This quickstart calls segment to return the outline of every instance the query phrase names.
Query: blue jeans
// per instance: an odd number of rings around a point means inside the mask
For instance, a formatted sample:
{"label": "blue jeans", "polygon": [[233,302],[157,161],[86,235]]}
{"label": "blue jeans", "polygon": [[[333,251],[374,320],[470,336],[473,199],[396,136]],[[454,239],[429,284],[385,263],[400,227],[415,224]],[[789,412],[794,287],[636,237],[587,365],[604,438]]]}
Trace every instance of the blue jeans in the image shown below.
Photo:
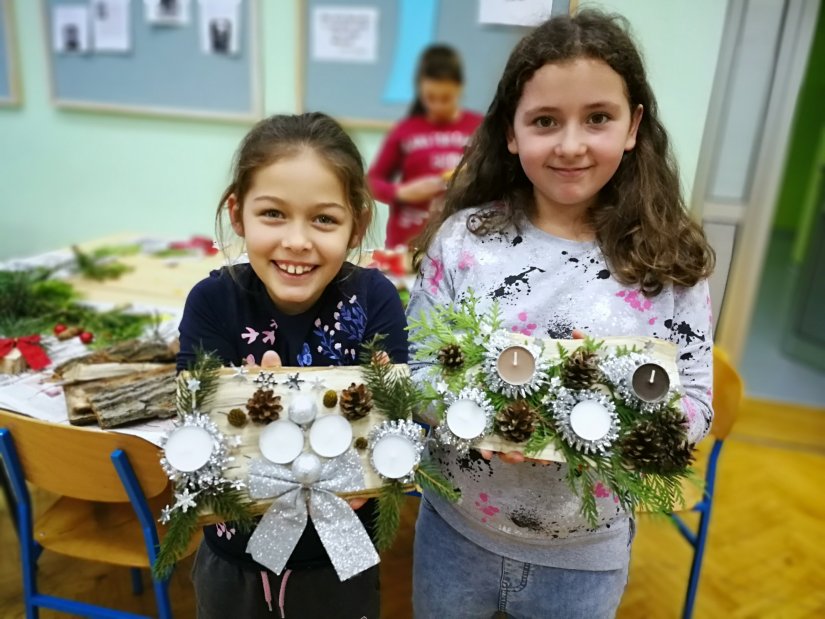
{"label": "blue jeans", "polygon": [[441,518],[426,499],[422,498],[416,529],[414,548],[413,594],[414,615],[416,619],[489,619],[498,611],[517,619],[608,619],[614,617],[627,581],[628,568],[609,571],[587,571],[553,568],[515,561],[490,552],[463,537]]}

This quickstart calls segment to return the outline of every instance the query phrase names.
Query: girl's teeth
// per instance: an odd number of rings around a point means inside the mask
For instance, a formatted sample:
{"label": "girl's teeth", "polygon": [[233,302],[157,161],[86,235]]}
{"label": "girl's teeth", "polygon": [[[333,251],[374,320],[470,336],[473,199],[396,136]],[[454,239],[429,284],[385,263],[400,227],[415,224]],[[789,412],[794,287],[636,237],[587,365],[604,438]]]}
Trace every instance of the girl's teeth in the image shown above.
{"label": "girl's teeth", "polygon": [[301,275],[306,272],[308,272],[313,268],[309,266],[297,265],[290,264],[278,267],[290,274],[294,274]]}

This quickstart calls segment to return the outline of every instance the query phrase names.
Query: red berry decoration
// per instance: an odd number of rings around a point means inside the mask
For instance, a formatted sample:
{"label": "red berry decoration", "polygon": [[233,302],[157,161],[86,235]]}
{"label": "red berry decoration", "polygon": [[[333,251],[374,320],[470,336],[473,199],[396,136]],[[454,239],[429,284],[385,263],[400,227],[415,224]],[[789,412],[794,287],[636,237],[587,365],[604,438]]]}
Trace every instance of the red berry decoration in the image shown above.
{"label": "red berry decoration", "polygon": [[93,341],[94,337],[94,336],[91,332],[83,331],[79,336],[79,338],[83,344],[89,344]]}
{"label": "red berry decoration", "polygon": [[66,331],[67,327],[64,323],[59,323],[54,326],[53,331],[55,335],[58,335]]}

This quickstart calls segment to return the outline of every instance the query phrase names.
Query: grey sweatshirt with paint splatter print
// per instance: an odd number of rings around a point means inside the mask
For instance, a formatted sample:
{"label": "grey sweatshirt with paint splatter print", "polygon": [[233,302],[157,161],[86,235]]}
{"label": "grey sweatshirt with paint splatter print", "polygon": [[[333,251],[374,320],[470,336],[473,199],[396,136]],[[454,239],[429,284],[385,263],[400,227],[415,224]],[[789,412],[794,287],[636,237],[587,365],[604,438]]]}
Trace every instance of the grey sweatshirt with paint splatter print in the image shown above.
{"label": "grey sweatshirt with paint splatter print", "polygon": [[[414,319],[434,306],[455,303],[472,290],[479,299],[479,310],[486,311],[497,300],[507,329],[538,337],[569,339],[575,327],[593,336],[645,335],[673,341],[678,347],[677,364],[685,394],[681,401],[688,423],[689,440],[697,443],[709,430],[712,417],[712,349],[711,304],[706,280],[690,288],[667,286],[657,297],[647,298],[635,287],[623,285],[613,278],[597,243],[563,240],[541,231],[523,217],[518,222],[518,228],[479,237],[467,230],[466,219],[478,210],[465,210],[446,220],[429,250],[411,294],[407,315]],[[553,567],[588,570],[619,570],[628,562],[632,528],[628,514],[621,509],[610,492],[597,485],[596,499],[600,515],[598,527],[592,528],[580,514],[580,502],[567,487],[565,464],[508,464],[495,457],[489,463],[472,450],[464,456],[449,448],[439,448],[433,452],[445,475],[462,491],[462,500],[455,505],[425,493],[437,512],[465,537],[491,551],[511,559]],[[432,364],[412,363],[415,380],[432,380]]]}

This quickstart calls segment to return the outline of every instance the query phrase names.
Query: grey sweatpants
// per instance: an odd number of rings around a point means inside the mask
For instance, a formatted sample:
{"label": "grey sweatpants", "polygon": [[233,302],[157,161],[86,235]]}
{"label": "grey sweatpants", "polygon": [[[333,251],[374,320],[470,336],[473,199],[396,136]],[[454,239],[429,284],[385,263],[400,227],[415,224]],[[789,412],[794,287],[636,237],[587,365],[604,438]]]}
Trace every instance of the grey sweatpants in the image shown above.
{"label": "grey sweatpants", "polygon": [[379,568],[376,566],[342,583],[331,566],[317,569],[285,571],[279,576],[267,571],[266,585],[261,573],[245,570],[215,555],[205,542],[201,542],[192,570],[192,576],[196,597],[198,619],[225,619],[229,618],[264,619],[379,619],[380,600],[379,591]]}

